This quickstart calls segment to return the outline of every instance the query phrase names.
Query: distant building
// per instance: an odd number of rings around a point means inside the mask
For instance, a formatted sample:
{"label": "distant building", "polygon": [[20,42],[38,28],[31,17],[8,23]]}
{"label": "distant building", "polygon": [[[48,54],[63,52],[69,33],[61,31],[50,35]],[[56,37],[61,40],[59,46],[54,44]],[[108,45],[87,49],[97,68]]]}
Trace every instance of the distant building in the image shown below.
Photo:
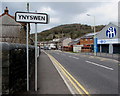
{"label": "distant building", "polygon": [[70,38],[64,37],[59,40],[59,45],[62,46],[70,46],[68,44],[73,40]]}
{"label": "distant building", "polygon": [[67,51],[69,50],[69,43],[73,40],[70,38],[64,37],[60,39],[57,45],[59,49]]}
{"label": "distant building", "polygon": [[24,23],[19,23],[15,21],[15,17],[10,15],[9,12],[8,8],[6,6],[6,9],[5,9],[3,14],[1,15],[0,16],[0,27],[1,31],[0,32],[2,32],[0,36],[0,42],[4,42],[15,43],[25,44],[26,42],[26,24]]}
{"label": "distant building", "polygon": [[94,40],[94,36],[98,34],[100,32],[95,32],[97,33],[88,33],[81,37],[73,40],[73,41],[69,43],[69,46],[73,47],[73,52],[93,52]]}
{"label": "distant building", "polygon": [[77,52],[81,52],[80,39],[81,38],[75,38],[77,39],[73,39],[69,44],[69,46],[70,46],[72,50],[70,51]]}
{"label": "distant building", "polygon": [[97,33],[91,33],[85,34],[85,35],[81,37],[80,42],[81,48],[81,52],[93,52],[94,40],[94,36],[98,34],[100,32],[95,32]]}
{"label": "distant building", "polygon": [[98,40],[97,45],[98,43],[98,52],[111,53],[109,54],[118,53],[120,54],[120,37],[119,30],[120,32],[119,28],[120,30],[120,24],[118,22],[114,23],[116,22],[112,22],[110,23],[103,28],[99,33],[99,34],[96,35],[96,36]]}

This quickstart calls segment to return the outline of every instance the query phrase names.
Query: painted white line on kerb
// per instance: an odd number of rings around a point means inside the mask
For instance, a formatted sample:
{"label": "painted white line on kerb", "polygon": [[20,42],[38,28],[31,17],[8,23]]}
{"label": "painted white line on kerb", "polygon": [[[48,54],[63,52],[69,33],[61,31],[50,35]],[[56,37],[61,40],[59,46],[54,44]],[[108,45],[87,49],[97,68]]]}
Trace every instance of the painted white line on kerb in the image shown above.
{"label": "painted white line on kerb", "polygon": [[114,69],[109,67],[98,64],[90,61],[85,61],[88,63],[101,67],[111,70],[115,70]]}

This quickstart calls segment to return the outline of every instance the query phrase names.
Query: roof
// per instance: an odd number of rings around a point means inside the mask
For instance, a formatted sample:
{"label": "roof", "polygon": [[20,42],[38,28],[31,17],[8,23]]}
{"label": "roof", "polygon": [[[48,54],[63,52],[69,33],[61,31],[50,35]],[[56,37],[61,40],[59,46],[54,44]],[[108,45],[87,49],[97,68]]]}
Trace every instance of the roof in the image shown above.
{"label": "roof", "polygon": [[69,37],[62,37],[64,38],[60,38],[59,42],[61,42]]}
{"label": "roof", "polygon": [[72,42],[71,42],[67,45],[74,45],[80,42],[80,38],[75,38],[77,39],[73,39]]}
{"label": "roof", "polygon": [[112,24],[118,27],[120,27],[120,22],[110,22],[110,24]]}
{"label": "roof", "polygon": [[5,9],[3,14],[1,15],[0,16],[1,17],[5,15],[7,15],[13,19],[15,19],[15,17],[10,15],[9,12],[8,8],[6,6],[6,9]]}
{"label": "roof", "polygon": [[81,41],[73,41],[68,44],[69,45],[75,45]]}
{"label": "roof", "polygon": [[96,32],[94,33],[88,33],[81,37],[82,38],[91,38],[98,34],[99,33],[101,32]]}
{"label": "roof", "polygon": [[[8,17],[12,18],[13,20],[15,20],[15,17],[9,14],[9,10],[8,10],[8,7],[6,7],[6,9],[4,10],[4,13],[2,15],[0,15],[0,18],[2,18],[2,25],[6,24],[5,25],[8,24],[8,22],[9,20],[8,20],[9,18]],[[18,26],[19,24],[23,25],[23,26],[26,25],[26,23],[18,23]],[[9,22],[9,24],[12,24],[13,25],[13,23],[17,22],[15,21],[15,22],[12,22],[11,23]],[[5,19],[3,17],[5,17]],[[7,17],[7,20],[6,17]],[[9,16],[7,17],[7,16]],[[16,25],[16,24],[15,25]]]}

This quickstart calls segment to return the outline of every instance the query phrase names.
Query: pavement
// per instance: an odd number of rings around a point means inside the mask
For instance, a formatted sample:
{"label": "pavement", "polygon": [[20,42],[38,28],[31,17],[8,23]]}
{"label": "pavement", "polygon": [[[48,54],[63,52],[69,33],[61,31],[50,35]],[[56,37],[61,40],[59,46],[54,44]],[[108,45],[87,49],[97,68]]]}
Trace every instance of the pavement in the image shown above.
{"label": "pavement", "polygon": [[119,86],[118,80],[119,82],[119,76],[118,71],[119,65],[117,60],[115,60],[107,58],[99,57],[95,57],[90,55],[78,54],[66,52],[54,51],[47,51],[47,53],[48,53],[54,57],[71,75],[81,84],[84,88],[85,89],[91,94],[92,94],[91,96],[95,95],[93,94],[99,94],[94,96],[99,96],[118,96],[119,91],[118,84]]}
{"label": "pavement", "polygon": [[71,94],[71,93],[63,80],[58,72],[49,58],[46,54],[42,51],[38,60],[39,60],[38,67],[38,90],[36,93],[34,90],[34,82],[31,82],[31,89],[30,94],[41,95],[39,96],[43,95],[44,96],[44,94],[48,94],[48,95],[52,94],[51,96],[61,95],[64,96],[61,94],[64,94],[66,96],[65,94]]}

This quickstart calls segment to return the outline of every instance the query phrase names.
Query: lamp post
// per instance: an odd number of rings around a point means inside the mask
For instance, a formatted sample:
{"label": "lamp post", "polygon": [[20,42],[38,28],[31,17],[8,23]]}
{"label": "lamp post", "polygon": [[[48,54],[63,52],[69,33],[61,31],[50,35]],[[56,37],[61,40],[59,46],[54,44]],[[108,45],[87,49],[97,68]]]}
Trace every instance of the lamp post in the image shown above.
{"label": "lamp post", "polygon": [[95,33],[96,33],[95,22],[95,16],[93,16],[89,14],[86,15],[88,16],[92,16],[94,20],[94,56],[98,55],[96,54],[97,52],[97,39]]}

